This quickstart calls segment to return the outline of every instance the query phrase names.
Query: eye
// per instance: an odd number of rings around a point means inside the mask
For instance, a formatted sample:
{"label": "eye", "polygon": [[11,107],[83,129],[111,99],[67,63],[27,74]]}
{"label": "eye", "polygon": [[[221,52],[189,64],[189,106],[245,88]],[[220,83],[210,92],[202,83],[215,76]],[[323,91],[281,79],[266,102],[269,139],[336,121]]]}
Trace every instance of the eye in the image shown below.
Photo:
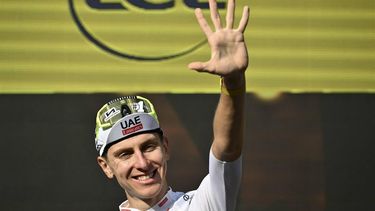
{"label": "eye", "polygon": [[158,145],[151,143],[146,145],[145,145],[143,149],[144,152],[151,152],[155,150],[158,146]]}
{"label": "eye", "polygon": [[132,153],[130,152],[123,152],[119,153],[117,157],[121,159],[129,159],[131,157]]}

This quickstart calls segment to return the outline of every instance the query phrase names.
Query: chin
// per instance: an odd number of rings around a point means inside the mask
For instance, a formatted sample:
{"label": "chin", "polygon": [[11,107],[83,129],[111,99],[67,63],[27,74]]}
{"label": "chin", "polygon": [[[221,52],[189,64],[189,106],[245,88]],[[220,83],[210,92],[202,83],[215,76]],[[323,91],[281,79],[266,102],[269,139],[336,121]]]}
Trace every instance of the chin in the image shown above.
{"label": "chin", "polygon": [[145,188],[139,192],[141,197],[141,198],[146,199],[155,198],[159,196],[161,193],[162,195],[162,186],[160,185],[158,186],[156,186]]}
{"label": "chin", "polygon": [[154,184],[145,187],[137,188],[133,189],[132,193],[130,194],[134,197],[145,200],[155,199],[160,200],[164,195],[164,190],[163,185],[159,184]]}

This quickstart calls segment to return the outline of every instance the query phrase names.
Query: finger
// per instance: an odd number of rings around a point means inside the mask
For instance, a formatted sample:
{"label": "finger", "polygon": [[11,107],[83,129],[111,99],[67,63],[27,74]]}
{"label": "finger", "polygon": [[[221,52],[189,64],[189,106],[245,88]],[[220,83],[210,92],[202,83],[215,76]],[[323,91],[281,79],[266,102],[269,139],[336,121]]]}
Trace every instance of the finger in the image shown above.
{"label": "finger", "polygon": [[221,29],[221,25],[220,16],[217,9],[217,4],[215,0],[209,0],[209,5],[210,9],[211,19],[214,25],[216,30],[217,30]]}
{"label": "finger", "polygon": [[245,31],[249,18],[249,12],[250,14],[249,7],[247,6],[245,6],[243,10],[242,17],[241,19],[237,30],[238,30],[243,33]]}
{"label": "finger", "polygon": [[202,10],[199,8],[198,7],[195,11],[195,14],[198,22],[200,26],[200,27],[204,33],[207,37],[212,34],[212,31],[206,20],[203,15]]}
{"label": "finger", "polygon": [[228,29],[232,29],[233,27],[234,18],[235,8],[235,0],[228,0],[227,8],[226,19],[226,25],[227,23],[226,28]]}
{"label": "finger", "polygon": [[207,71],[208,63],[206,62],[193,62],[189,64],[188,67],[190,69],[195,70],[199,72],[207,72],[208,70]]}

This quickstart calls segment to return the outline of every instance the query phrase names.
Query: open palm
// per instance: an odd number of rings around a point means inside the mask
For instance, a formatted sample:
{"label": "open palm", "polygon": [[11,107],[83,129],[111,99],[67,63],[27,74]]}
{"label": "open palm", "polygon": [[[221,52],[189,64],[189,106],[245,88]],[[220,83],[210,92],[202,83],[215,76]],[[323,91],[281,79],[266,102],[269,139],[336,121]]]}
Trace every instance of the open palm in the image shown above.
{"label": "open palm", "polygon": [[206,72],[224,77],[228,77],[244,73],[248,65],[248,55],[243,33],[244,33],[248,21],[249,13],[249,9],[246,5],[244,8],[241,20],[237,29],[233,29],[234,15],[234,0],[229,0],[228,2],[226,20],[226,27],[222,28],[220,17],[217,10],[216,0],[209,0],[211,16],[211,19],[215,28],[213,32],[204,17],[200,9],[196,9],[196,17],[201,28],[208,40],[211,50],[211,57],[209,61],[205,62],[193,62],[189,64],[188,68],[201,72]]}

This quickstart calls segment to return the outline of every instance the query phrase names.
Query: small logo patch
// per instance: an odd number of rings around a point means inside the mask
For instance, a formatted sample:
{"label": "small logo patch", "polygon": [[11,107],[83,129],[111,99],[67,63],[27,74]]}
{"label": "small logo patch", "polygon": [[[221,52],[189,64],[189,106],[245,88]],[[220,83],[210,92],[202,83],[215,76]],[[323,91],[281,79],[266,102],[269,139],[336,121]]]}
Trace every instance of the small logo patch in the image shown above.
{"label": "small logo patch", "polygon": [[122,130],[122,134],[125,135],[127,135],[133,133],[142,129],[143,129],[143,125],[141,124],[137,125],[133,126],[135,127],[128,128],[124,130]]}
{"label": "small logo patch", "polygon": [[104,113],[104,118],[105,116],[104,121],[106,122],[110,120],[111,118],[120,113],[120,110],[117,110],[117,109],[113,107],[114,108],[112,108]]}

